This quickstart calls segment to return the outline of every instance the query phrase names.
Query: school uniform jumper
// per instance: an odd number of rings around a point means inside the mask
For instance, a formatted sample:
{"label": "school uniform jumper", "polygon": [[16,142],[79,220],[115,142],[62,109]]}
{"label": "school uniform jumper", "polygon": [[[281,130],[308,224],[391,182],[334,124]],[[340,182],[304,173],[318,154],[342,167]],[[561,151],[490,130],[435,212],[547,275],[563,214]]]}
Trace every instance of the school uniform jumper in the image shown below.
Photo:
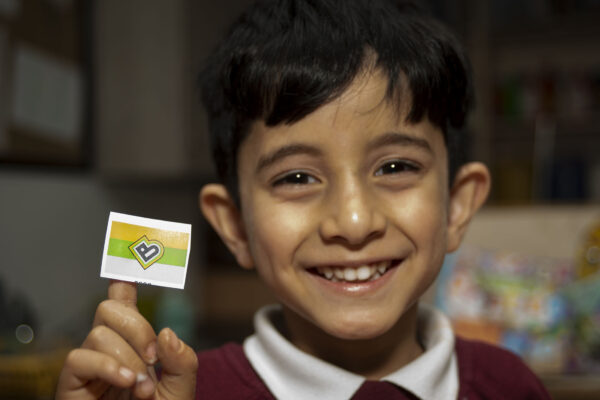
{"label": "school uniform jumper", "polygon": [[425,348],[422,355],[399,370],[377,381],[371,381],[318,359],[297,349],[280,334],[272,321],[280,315],[280,309],[275,306],[262,308],[255,316],[255,334],[248,338],[243,345],[232,343],[198,354],[199,361],[196,399],[226,400],[231,399],[263,400],[270,399],[295,400],[317,400],[339,399],[368,400],[379,399],[402,400],[407,399],[440,400],[551,399],[535,374],[515,355],[508,351],[485,343],[462,339],[454,336],[449,322],[445,316],[433,308],[419,306],[418,334]]}

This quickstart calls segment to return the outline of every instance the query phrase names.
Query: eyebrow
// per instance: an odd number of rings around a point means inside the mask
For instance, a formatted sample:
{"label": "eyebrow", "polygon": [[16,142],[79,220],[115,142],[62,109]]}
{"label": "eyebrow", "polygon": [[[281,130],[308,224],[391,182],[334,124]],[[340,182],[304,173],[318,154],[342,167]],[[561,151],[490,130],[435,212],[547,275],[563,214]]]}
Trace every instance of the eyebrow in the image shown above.
{"label": "eyebrow", "polygon": [[[299,143],[290,143],[260,157],[257,163],[256,174],[262,170],[287,157],[301,154],[313,156],[320,156],[323,154],[321,150],[310,145]],[[414,146],[422,149],[432,154],[433,151],[428,141],[408,134],[396,132],[389,132],[379,137],[368,145],[370,150],[391,145]]]}
{"label": "eyebrow", "polygon": [[397,132],[390,132],[378,137],[368,145],[369,149],[370,150],[391,145],[411,146],[420,148],[426,151],[431,154],[434,154],[430,144],[427,140],[413,136],[408,134]]}
{"label": "eyebrow", "polygon": [[322,156],[322,151],[315,147],[309,145],[298,143],[291,143],[260,157],[257,164],[256,171],[257,173],[282,159],[293,155],[297,155],[301,154],[315,156]]}

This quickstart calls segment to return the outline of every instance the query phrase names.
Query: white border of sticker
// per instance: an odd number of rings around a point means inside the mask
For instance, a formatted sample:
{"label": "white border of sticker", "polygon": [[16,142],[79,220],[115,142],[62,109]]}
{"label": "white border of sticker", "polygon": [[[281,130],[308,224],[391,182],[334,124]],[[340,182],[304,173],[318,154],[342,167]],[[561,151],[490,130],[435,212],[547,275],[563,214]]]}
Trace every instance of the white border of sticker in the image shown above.
{"label": "white border of sticker", "polygon": [[[102,260],[100,276],[106,278],[173,288],[184,289],[187,272],[190,253],[191,241],[191,225],[189,224],[154,219],[126,214],[111,211],[109,215],[102,256]],[[154,271],[141,270],[137,275],[142,274],[150,278],[120,273],[111,272],[107,270],[109,258],[107,254],[112,224],[113,221],[126,223],[144,226],[152,228],[180,232],[190,234],[189,238],[185,265],[183,268],[183,274],[179,273],[172,282],[167,273],[160,268],[162,264],[158,263],[153,264]],[[173,267],[168,267],[171,271]]]}

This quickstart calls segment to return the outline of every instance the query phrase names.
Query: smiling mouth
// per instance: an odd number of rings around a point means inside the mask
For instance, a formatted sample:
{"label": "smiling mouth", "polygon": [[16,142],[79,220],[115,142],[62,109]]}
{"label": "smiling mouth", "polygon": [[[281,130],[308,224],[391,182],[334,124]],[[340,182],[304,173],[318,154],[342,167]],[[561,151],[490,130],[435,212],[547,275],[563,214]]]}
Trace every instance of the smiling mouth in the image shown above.
{"label": "smiling mouth", "polygon": [[380,278],[392,268],[396,266],[400,263],[400,260],[390,260],[354,267],[333,266],[321,267],[317,267],[309,269],[310,272],[332,282],[350,282],[359,283],[373,281]]}

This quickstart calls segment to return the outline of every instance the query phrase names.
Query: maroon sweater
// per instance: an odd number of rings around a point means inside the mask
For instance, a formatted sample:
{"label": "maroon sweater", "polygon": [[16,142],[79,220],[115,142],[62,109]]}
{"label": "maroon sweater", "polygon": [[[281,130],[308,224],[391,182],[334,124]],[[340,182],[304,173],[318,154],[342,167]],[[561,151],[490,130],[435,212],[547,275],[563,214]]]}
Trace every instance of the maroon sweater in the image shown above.
{"label": "maroon sweater", "polygon": [[[484,399],[488,400],[551,399],[537,377],[517,356],[503,349],[483,343],[457,338],[455,347],[457,356],[459,376],[459,400],[469,400]],[[197,354],[199,362],[196,399],[224,400],[235,399],[261,400],[275,399],[252,367],[239,344],[229,343],[220,348]],[[413,394],[388,382],[366,381],[351,399],[356,400],[389,399],[417,399]]]}

